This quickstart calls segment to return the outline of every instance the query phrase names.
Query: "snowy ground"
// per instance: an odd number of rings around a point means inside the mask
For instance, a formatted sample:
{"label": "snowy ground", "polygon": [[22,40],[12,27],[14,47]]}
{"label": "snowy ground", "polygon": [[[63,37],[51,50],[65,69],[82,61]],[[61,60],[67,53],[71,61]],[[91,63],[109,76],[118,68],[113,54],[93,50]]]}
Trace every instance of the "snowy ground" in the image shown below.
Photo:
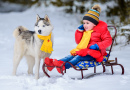
{"label": "snowy ground", "polygon": [[[0,89],[3,90],[55,90],[80,90],[78,89],[87,90],[130,90],[130,64],[129,66],[130,61],[129,58],[130,58],[129,54],[130,46],[128,46],[121,48],[118,45],[114,48],[110,58],[113,59],[118,56],[118,62],[122,64],[125,68],[125,74],[121,76],[121,71],[120,67],[116,66],[114,68],[115,74],[111,75],[110,67],[107,67],[106,73],[102,74],[102,68],[101,66],[97,67],[97,73],[99,74],[95,75],[93,73],[93,68],[91,68],[87,71],[84,72],[86,79],[80,80],[76,78],[81,78],[80,72],[76,71],[72,69],[67,70],[67,73],[63,76],[57,73],[56,69],[48,73],[53,77],[49,78],[44,76],[43,73],[42,69],[40,67],[40,78],[39,80],[35,80],[33,75],[28,75],[27,72],[27,68],[26,61],[24,58],[21,62],[18,68],[17,75],[18,76],[13,76],[11,75],[12,71],[13,48],[14,43],[15,39],[12,35],[13,31],[17,26],[22,25],[26,27],[31,30],[34,30],[34,24],[36,20],[36,14],[39,14],[42,18],[46,13],[49,16],[51,21],[54,26],[54,31],[53,29],[54,37],[54,51],[50,57],[59,59],[69,54],[69,51],[74,48],[75,48],[76,45],[74,39],[74,33],[77,28],[80,24],[80,20],[81,18],[77,15],[69,15],[62,12],[62,8],[58,9],[53,7],[47,8],[45,9],[44,7],[38,8],[32,7],[32,8],[24,12],[20,13],[16,13],[0,14]],[[102,20],[104,20],[104,17],[101,17]],[[41,60],[41,67],[43,62]],[[75,78],[75,79],[71,79],[71,78]]]}

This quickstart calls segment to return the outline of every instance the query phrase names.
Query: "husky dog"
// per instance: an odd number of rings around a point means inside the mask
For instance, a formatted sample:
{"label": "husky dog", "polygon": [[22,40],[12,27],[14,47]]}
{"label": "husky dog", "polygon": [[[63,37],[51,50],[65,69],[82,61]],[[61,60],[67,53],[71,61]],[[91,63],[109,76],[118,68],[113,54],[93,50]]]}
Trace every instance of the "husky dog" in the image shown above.
{"label": "husky dog", "polygon": [[[48,36],[51,32],[52,34],[53,27],[50,21],[48,16],[46,14],[44,18],[40,18],[38,14],[37,16],[37,20],[35,24],[35,31],[30,31],[26,28],[22,26],[17,27],[14,31],[13,34],[13,35],[16,39],[14,47],[14,51],[13,64],[13,70],[12,74],[15,75],[16,75],[17,68],[20,62],[24,55],[27,61],[28,67],[28,74],[33,74],[33,68],[35,64],[35,79],[38,79],[39,77],[40,60],[43,59],[43,63],[45,58],[50,56],[51,54],[40,50],[41,46],[44,41],[44,40],[39,39],[36,34],[44,36]],[[51,33],[51,40],[53,44],[53,36]]]}

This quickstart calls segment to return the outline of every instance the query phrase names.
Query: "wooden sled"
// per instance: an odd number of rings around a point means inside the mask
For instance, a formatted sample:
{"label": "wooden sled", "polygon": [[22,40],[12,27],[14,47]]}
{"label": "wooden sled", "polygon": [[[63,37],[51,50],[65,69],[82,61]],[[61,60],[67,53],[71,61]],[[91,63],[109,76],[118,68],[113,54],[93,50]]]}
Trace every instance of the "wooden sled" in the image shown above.
{"label": "wooden sled", "polygon": [[[111,66],[111,70],[112,74],[114,74],[113,67],[113,66],[118,65],[120,66],[122,70],[122,74],[124,74],[124,68],[120,63],[119,65],[117,61],[117,57],[116,56],[115,60],[109,60],[109,58],[112,48],[114,42],[117,32],[117,30],[115,26],[107,26],[110,27],[114,28],[115,33],[112,37],[112,43],[108,50],[106,51],[108,52],[107,56],[104,56],[104,60],[101,62],[97,62],[93,60],[91,61],[81,61],[76,65],[75,66],[73,65],[69,62],[65,62],[60,66],[62,67],[57,67],[55,68],[60,68],[61,72],[61,73],[63,76],[65,72],[66,74],[66,68],[64,72],[62,69],[64,64],[65,65],[67,63],[69,63],[72,67],[73,68],[75,69],[73,70],[81,71],[82,80],[84,78],[83,73],[83,71],[88,70],[89,67],[94,67],[94,73],[96,73],[96,67],[100,65],[102,65],[103,69],[103,74],[105,71],[105,67],[107,66]],[[42,70],[43,68],[43,72],[47,75],[46,76],[50,77],[50,76],[45,70],[46,67],[52,67],[54,66],[49,66],[44,63],[43,62]]]}

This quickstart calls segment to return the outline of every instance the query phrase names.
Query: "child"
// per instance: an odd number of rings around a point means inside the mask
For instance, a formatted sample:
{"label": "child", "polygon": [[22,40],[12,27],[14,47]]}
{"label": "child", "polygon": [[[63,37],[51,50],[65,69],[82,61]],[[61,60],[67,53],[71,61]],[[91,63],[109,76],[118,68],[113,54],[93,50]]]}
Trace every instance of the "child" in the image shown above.
{"label": "child", "polygon": [[[99,20],[100,10],[101,12],[100,6],[98,5],[94,5],[96,6],[93,6],[83,18],[83,25],[79,26],[75,33],[75,40],[78,45],[77,46],[75,49],[73,49],[70,51],[71,55],[69,55],[66,57],[59,60],[55,59],[45,58],[45,64],[51,66],[60,66],[65,62],[67,61],[75,65],[80,61],[86,61],[95,60],[99,62],[102,62],[103,60],[103,56],[107,55],[106,50],[107,47],[111,45],[112,41],[111,35],[110,34],[107,28],[107,24],[104,22]],[[72,66],[68,63],[67,63],[63,66],[63,70],[68,69]],[[55,67],[48,67],[48,70],[50,71]],[[57,70],[60,74],[61,73],[60,68],[57,68]]]}

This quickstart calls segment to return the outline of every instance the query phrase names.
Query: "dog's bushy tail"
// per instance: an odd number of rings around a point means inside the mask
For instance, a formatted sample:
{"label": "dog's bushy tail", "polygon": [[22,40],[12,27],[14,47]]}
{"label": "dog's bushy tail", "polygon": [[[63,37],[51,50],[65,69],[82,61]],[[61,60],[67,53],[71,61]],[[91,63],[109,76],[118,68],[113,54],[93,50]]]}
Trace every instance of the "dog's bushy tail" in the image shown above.
{"label": "dog's bushy tail", "polygon": [[28,29],[22,26],[17,27],[14,31],[13,34],[13,35],[15,38],[19,36],[22,32],[28,30]]}

